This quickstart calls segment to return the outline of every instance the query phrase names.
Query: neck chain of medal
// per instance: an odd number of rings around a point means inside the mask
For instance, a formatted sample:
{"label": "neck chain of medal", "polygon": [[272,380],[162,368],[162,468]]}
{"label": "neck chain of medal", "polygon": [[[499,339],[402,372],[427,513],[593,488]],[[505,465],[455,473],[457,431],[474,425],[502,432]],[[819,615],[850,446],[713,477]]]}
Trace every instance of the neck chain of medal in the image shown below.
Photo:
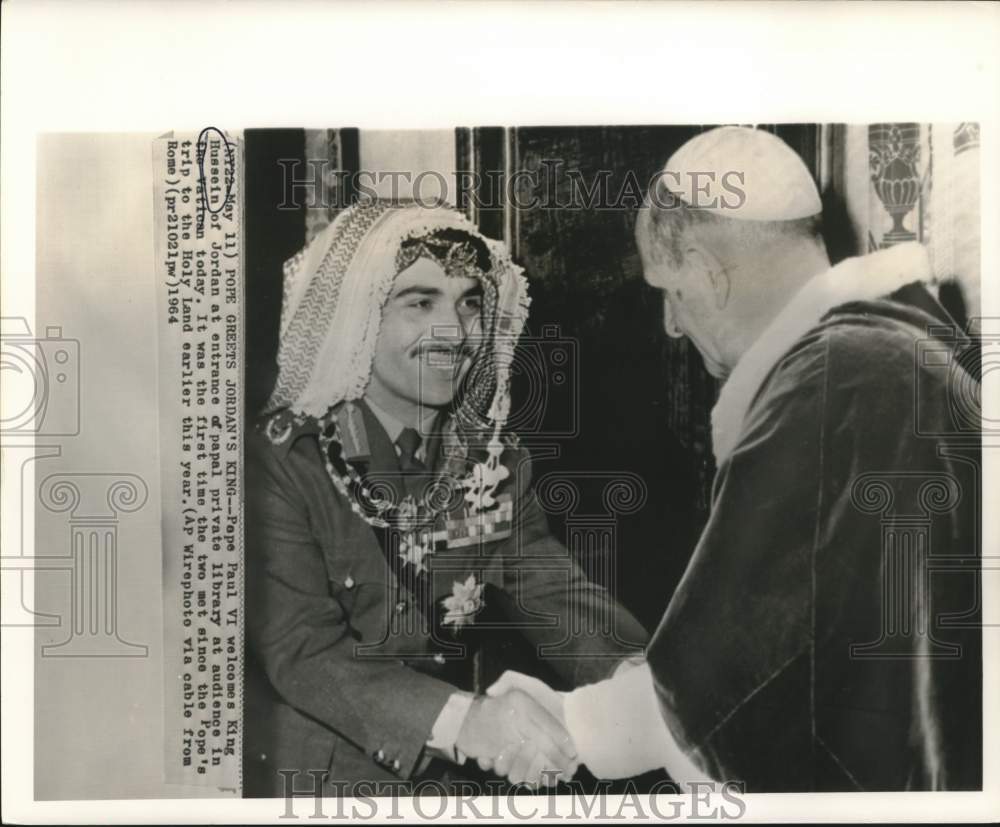
{"label": "neck chain of medal", "polygon": [[[446,511],[451,503],[455,484],[446,478],[441,484],[430,487],[431,497],[425,495],[420,503],[413,502],[413,497],[407,496],[401,504],[393,504],[391,497],[380,496],[377,487],[367,482],[348,460],[343,455],[339,424],[336,417],[328,415],[319,421],[320,430],[319,443],[327,472],[338,492],[347,499],[353,512],[369,525],[378,528],[396,527],[411,530],[420,525],[431,525],[440,514]],[[334,466],[333,451],[338,455],[346,473],[342,473]],[[413,503],[408,510],[407,503]]]}

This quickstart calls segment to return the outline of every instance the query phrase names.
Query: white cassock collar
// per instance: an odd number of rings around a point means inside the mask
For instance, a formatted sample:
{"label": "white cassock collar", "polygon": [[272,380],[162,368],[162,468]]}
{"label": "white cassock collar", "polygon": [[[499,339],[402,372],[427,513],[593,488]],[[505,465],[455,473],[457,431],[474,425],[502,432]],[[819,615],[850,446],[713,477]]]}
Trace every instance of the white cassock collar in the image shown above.
{"label": "white cassock collar", "polygon": [[712,411],[712,441],[717,467],[729,456],[738,443],[750,404],[770,371],[801,337],[818,324],[821,318],[832,308],[853,301],[870,301],[890,293],[909,283],[929,280],[932,274],[926,249],[916,241],[902,244],[864,256],[847,259],[809,280],[794,296],[741,358],[728,378]]}

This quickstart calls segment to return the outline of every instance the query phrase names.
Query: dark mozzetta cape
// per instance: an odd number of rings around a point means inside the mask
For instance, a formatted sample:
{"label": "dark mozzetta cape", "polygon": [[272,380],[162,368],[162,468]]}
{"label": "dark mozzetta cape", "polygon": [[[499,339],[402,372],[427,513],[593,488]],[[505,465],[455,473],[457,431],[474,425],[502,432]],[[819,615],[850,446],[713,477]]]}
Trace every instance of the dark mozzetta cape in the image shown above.
{"label": "dark mozzetta cape", "polygon": [[[297,773],[295,789],[311,790],[310,771],[341,783],[414,778],[427,768],[423,749],[442,707],[455,690],[448,667],[431,656],[441,648],[419,616],[416,603],[391,573],[373,529],[351,511],[349,502],[337,492],[325,468],[314,420],[274,446],[258,428],[247,445],[247,685],[244,789],[251,798],[284,795],[282,772]],[[551,650],[551,666],[573,685],[605,679],[623,658],[647,642],[646,630],[602,588],[590,582],[566,549],[549,534],[546,518],[532,489],[528,453],[511,447],[501,459],[512,471],[504,486],[514,499],[513,536],[475,546],[477,576],[492,588],[489,601],[507,635],[521,634],[542,651]],[[387,434],[363,405],[367,435],[365,456],[347,455],[374,475],[399,473],[399,461]],[[573,633],[594,617],[612,618],[618,640],[595,633]],[[433,576],[447,592],[457,574],[446,567]],[[469,641],[465,630],[452,643]]]}
{"label": "dark mozzetta cape", "polygon": [[[982,687],[978,570],[980,510],[979,434],[959,417],[974,402],[976,381],[955,364],[963,345],[940,328],[949,318],[922,287],[912,283],[883,300],[837,306],[777,362],[750,405],[739,442],[717,471],[711,516],[687,571],[648,650],[665,719],[684,750],[716,779],[745,781],[747,791],[978,789],[982,783]],[[936,325],[940,341],[927,345],[928,328]]]}

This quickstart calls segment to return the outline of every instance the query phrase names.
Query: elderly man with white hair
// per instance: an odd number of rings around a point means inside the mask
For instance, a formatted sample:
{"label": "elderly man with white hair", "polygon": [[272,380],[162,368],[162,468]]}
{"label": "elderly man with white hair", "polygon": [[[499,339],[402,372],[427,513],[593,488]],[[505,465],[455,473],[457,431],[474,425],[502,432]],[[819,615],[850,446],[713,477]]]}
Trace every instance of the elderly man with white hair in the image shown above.
{"label": "elderly man with white hair", "polygon": [[710,372],[724,382],[711,419],[717,469],[710,518],[648,649],[646,663],[565,695],[509,672],[490,691],[519,686],[563,714],[583,761],[599,777],[623,777],[664,766],[676,781],[741,781],[749,792],[974,789],[982,787],[982,683],[977,564],[979,509],[978,439],[955,423],[956,406],[974,410],[977,371],[962,367],[968,345],[925,285],[931,274],[925,249],[913,242],[831,265],[820,231],[821,203],[815,184],[798,155],[773,134],[727,126],[694,137],[671,157],[637,218],[636,236],[647,281],[663,292],[666,333],[691,338]]}

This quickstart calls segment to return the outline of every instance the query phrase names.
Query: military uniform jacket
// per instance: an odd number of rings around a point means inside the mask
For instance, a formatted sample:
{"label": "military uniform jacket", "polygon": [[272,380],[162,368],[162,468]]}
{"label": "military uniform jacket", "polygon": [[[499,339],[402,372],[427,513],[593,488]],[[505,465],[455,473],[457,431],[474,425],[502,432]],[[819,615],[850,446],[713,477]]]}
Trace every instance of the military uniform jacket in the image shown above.
{"label": "military uniform jacket", "polygon": [[[437,717],[456,686],[446,680],[447,665],[439,664],[441,648],[467,640],[467,629],[437,641],[409,591],[400,587],[372,528],[353,511],[327,474],[316,428],[305,424],[276,446],[258,427],[247,444],[247,545],[246,622],[248,651],[244,787],[252,797],[285,794],[280,771],[327,771],[332,781],[410,779],[427,764],[422,754]],[[606,678],[625,656],[639,652],[647,637],[640,624],[587,577],[549,532],[546,519],[530,487],[530,462],[526,450],[510,446],[501,459],[512,472],[501,488],[513,497],[513,532],[508,539],[481,543],[478,577],[490,585],[494,612],[501,612],[511,634],[521,634],[538,647],[552,647],[552,666],[574,686]],[[368,456],[354,457],[345,439],[347,460],[366,462],[369,475],[398,472],[398,458],[386,432],[363,403]],[[568,632],[586,625],[573,618],[613,615],[615,639]],[[446,567],[434,574],[437,591],[464,576]],[[300,774],[295,786],[309,790],[312,779]],[[434,552],[434,565],[451,552]]]}

